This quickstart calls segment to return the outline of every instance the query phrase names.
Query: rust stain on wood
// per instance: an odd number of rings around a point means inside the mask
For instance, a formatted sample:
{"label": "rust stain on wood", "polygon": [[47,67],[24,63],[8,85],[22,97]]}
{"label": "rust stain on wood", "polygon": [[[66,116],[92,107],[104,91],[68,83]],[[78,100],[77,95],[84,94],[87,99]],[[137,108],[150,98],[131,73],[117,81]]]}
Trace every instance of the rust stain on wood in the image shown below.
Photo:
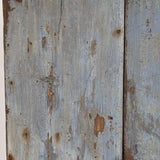
{"label": "rust stain on wood", "polygon": [[48,34],[50,33],[49,29],[49,25],[46,25],[46,30]]}
{"label": "rust stain on wood", "polygon": [[120,27],[117,28],[117,30],[116,28],[112,34],[113,36],[118,38],[119,37],[121,36],[122,31]]}
{"label": "rust stain on wood", "polygon": [[133,157],[131,149],[127,149],[125,152],[124,156],[124,160],[134,160],[134,157]]}
{"label": "rust stain on wood", "polygon": [[58,102],[58,97],[56,95],[56,89],[59,85],[59,81],[56,75],[53,71],[54,68],[52,64],[49,74],[49,76],[41,78],[40,80],[47,83],[48,84],[48,88],[46,92],[47,92],[48,102],[48,106],[50,106],[48,107],[53,106],[54,109],[56,106],[58,107],[57,103],[58,105],[59,100]]}
{"label": "rust stain on wood", "polygon": [[135,93],[135,87],[131,87],[130,89],[130,93],[133,94]]}
{"label": "rust stain on wood", "polygon": [[30,141],[30,132],[28,128],[28,127],[24,129],[22,135],[22,136],[27,143],[31,142]]}
{"label": "rust stain on wood", "polygon": [[149,19],[147,19],[146,22],[146,26],[148,27],[150,23]]}
{"label": "rust stain on wood", "polygon": [[97,113],[97,115],[94,121],[94,133],[97,137],[98,135],[98,133],[101,132],[102,133],[104,129],[105,125],[105,121],[104,117],[100,117]]}
{"label": "rust stain on wood", "polygon": [[55,135],[56,144],[57,143],[61,142],[60,141],[60,133],[58,131]]}
{"label": "rust stain on wood", "polygon": [[52,136],[51,136],[49,142],[50,140],[51,145],[52,143]]}
{"label": "rust stain on wood", "polygon": [[42,37],[42,48],[44,48],[46,44],[46,37]]}
{"label": "rust stain on wood", "polygon": [[52,91],[51,87],[49,87],[48,90],[48,98],[50,102],[52,101],[52,97],[54,94]]}
{"label": "rust stain on wood", "polygon": [[15,160],[14,156],[10,153],[9,154],[7,160]]}
{"label": "rust stain on wood", "polygon": [[96,40],[92,40],[91,45],[91,52],[92,58],[96,53],[96,43],[97,45]]}
{"label": "rust stain on wood", "polygon": [[53,106],[50,106],[49,114],[51,115],[53,110]]}
{"label": "rust stain on wood", "polygon": [[30,137],[30,132],[28,127],[26,127],[23,131],[22,136],[26,143],[27,157],[27,159],[29,155],[29,151]]}
{"label": "rust stain on wood", "polygon": [[50,138],[49,133],[47,133],[47,139],[45,144],[46,146],[46,151],[47,151],[46,155],[46,159],[49,160],[56,160],[57,159],[57,155],[53,153],[53,149],[54,151],[52,144],[52,135]]}

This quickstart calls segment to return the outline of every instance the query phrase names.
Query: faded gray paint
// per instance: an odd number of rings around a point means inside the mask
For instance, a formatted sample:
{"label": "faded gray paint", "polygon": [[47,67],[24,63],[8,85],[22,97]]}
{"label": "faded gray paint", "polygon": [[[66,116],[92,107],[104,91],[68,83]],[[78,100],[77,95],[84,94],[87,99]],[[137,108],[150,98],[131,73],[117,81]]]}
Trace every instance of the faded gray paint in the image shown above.
{"label": "faded gray paint", "polygon": [[122,107],[123,69],[123,41],[124,7],[123,0],[91,0],[44,0],[7,0],[10,6],[8,12],[8,21],[5,26],[7,30],[6,34],[5,43],[6,48],[5,61],[6,92],[7,118],[7,139],[8,155],[17,160],[79,160],[91,160],[122,159]]}
{"label": "faded gray paint", "polygon": [[126,80],[127,85],[126,90],[127,94],[126,103],[125,134],[125,145],[124,143],[125,151],[125,155],[124,159],[147,160],[156,160],[160,159],[160,94],[160,52],[159,48],[160,44],[160,26],[159,22],[160,14],[160,1],[156,0],[126,0],[126,42],[125,46],[126,60],[126,67],[127,82]]}

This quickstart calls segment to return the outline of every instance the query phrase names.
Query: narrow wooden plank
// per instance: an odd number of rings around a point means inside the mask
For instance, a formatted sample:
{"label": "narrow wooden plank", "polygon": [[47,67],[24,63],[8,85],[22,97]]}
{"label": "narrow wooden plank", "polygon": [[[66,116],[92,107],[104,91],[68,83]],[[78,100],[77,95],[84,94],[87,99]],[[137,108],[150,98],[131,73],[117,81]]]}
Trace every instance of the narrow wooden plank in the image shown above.
{"label": "narrow wooden plank", "polygon": [[1,88],[0,95],[0,130],[1,128],[0,135],[0,160],[5,160],[6,158],[6,123],[4,122],[6,122],[5,118],[6,120],[5,111],[5,88],[4,71],[4,50],[3,39],[4,35],[3,30],[3,12],[2,1],[0,1],[0,90]]}
{"label": "narrow wooden plank", "polygon": [[124,159],[129,160],[135,159],[138,160],[156,160],[160,159],[160,94],[160,31],[160,0],[127,0],[126,3],[126,68],[126,94],[126,106],[125,129],[125,155]]}
{"label": "narrow wooden plank", "polygon": [[8,157],[11,159],[24,160],[99,160],[114,159],[118,160],[122,159],[122,97],[123,75],[123,41],[124,7],[123,0],[73,0],[4,0],[5,34],[6,32],[5,45],[6,49],[5,62],[6,88],[7,122]]}

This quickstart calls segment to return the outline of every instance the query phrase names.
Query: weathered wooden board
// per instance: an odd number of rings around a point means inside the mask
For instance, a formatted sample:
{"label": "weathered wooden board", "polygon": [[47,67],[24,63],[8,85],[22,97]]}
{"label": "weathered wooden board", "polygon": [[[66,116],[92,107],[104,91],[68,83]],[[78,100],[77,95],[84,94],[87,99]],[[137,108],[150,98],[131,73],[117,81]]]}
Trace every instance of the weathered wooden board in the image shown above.
{"label": "weathered wooden board", "polygon": [[137,160],[160,160],[160,0],[127,0],[126,3],[126,40],[125,44],[126,60],[125,86],[126,99],[125,104],[126,113],[125,114],[125,133],[124,138],[125,158],[123,159],[130,160],[134,159]]}
{"label": "weathered wooden board", "polygon": [[123,61],[124,5],[123,0],[30,0],[3,0],[4,7],[5,29],[5,67],[6,89],[7,123],[7,137],[8,159],[17,160],[96,160],[118,160],[122,159],[122,121]]}

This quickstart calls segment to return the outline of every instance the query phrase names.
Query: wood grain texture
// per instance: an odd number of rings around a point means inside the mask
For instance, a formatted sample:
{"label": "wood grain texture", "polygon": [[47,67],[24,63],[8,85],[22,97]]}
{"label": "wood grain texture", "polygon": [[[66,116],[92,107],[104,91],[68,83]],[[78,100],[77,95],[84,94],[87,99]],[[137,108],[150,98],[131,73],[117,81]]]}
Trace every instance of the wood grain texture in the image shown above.
{"label": "wood grain texture", "polygon": [[122,92],[123,84],[123,61],[124,5],[123,0],[61,0],[4,0],[5,36],[5,67],[6,89],[7,123],[7,137],[8,159],[23,160],[112,160],[118,160],[122,159],[122,100],[123,96]]}
{"label": "wood grain texture", "polygon": [[125,135],[125,160],[156,160],[160,159],[160,94],[160,22],[160,0],[126,0],[126,38],[125,49],[126,55],[125,59],[126,65],[126,89],[125,87],[126,94],[125,96],[126,100]]}

